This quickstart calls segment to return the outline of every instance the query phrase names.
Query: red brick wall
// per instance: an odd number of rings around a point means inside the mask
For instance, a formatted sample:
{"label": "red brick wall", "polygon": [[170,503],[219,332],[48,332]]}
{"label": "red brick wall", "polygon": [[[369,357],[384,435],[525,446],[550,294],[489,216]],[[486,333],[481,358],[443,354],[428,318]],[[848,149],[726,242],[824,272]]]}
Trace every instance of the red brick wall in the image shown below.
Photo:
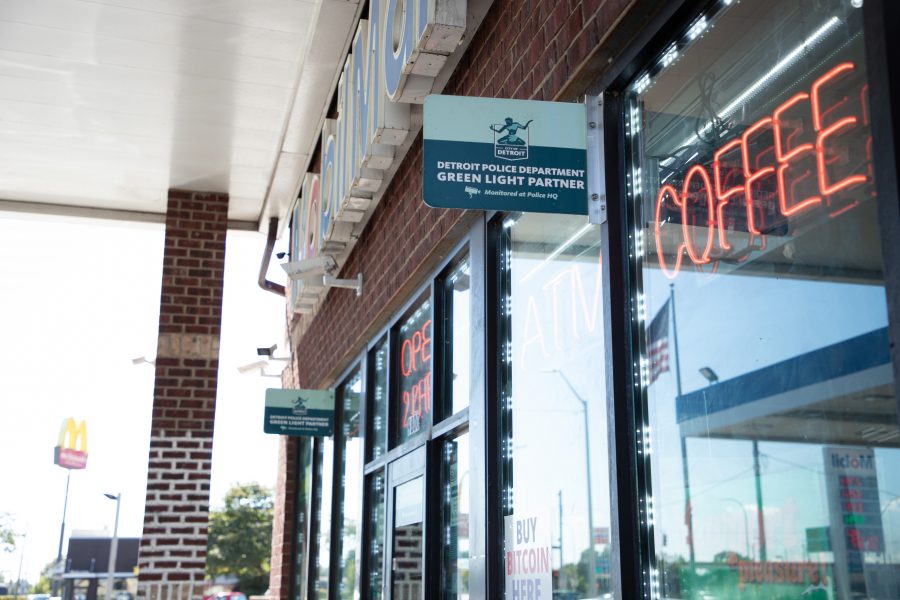
{"label": "red brick wall", "polygon": [[[336,374],[347,366],[374,332],[385,325],[388,317],[422,281],[421,277],[440,260],[478,217],[474,212],[430,208],[422,201],[422,143],[420,134],[399,168],[342,271],[344,277],[355,277],[359,271],[364,275],[363,297],[357,298],[351,290],[332,290],[298,346],[300,387],[314,387],[331,384]],[[610,38],[610,29],[637,0],[495,0],[445,89],[443,94],[548,100],[559,99],[573,100],[577,92],[565,91],[583,71],[597,72],[590,63],[601,42]]]}
{"label": "red brick wall", "polygon": [[280,436],[278,458],[278,475],[276,483],[272,539],[272,551],[270,567],[270,597],[287,598],[290,591],[291,566],[293,542],[293,519],[296,503],[296,487],[295,475],[297,471],[297,439],[286,436]]}
{"label": "red brick wall", "polygon": [[154,395],[145,515],[139,558],[139,595],[150,600],[196,598],[202,594],[206,553],[213,429],[215,412],[228,202],[228,195],[169,190]]}
{"label": "red brick wall", "polygon": [[[424,281],[423,277],[439,263],[482,213],[429,208],[422,201],[422,147],[421,134],[411,147],[342,270],[342,277],[364,276],[363,297],[357,298],[351,290],[332,290],[296,348],[297,370],[292,382],[299,387],[319,387],[334,384],[334,378],[354,360],[364,346]],[[546,100],[576,101],[633,41],[635,34],[666,4],[657,0],[495,0],[444,90],[443,94]],[[286,583],[279,583],[272,570],[272,596],[287,597],[275,591],[288,589]],[[283,553],[290,552],[290,545],[281,545],[277,555],[273,546],[273,563],[284,559]],[[289,511],[278,526],[290,532],[293,515]],[[291,573],[284,569],[281,581],[286,582]]]}
{"label": "red brick wall", "polygon": [[[278,472],[276,481],[270,565],[270,597],[284,599],[288,598],[290,591],[290,581],[292,574],[292,563],[294,520],[296,509],[296,484],[298,440],[292,437],[280,436],[278,458]],[[282,372],[282,384],[284,389],[295,389],[299,387],[296,381],[296,359]]]}

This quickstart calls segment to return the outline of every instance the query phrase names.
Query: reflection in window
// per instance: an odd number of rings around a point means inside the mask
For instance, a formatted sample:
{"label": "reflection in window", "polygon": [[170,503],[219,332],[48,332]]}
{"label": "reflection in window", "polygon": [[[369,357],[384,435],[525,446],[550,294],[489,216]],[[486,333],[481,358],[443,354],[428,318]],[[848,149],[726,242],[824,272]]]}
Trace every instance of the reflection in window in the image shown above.
{"label": "reflection in window", "polygon": [[880,256],[861,11],[846,1],[767,0],[719,5],[719,14],[706,14],[655,63],[633,86],[626,120],[631,159],[626,184],[635,209],[636,309],[645,324],[640,374],[647,410],[646,442],[650,443],[656,574],[651,583],[661,596],[684,598],[900,598],[900,447],[895,386],[890,366],[883,272]]}
{"label": "reflection in window", "polygon": [[[573,599],[598,597],[610,591],[610,516],[608,486],[607,431],[601,306],[599,228],[587,224],[583,217],[535,214],[507,218],[502,228],[500,267],[503,280],[501,306],[503,338],[501,380],[502,497],[504,518],[505,562],[507,600],[528,591],[511,587],[524,584],[515,567],[515,551],[524,547],[519,542],[537,543],[540,557],[539,571],[552,581],[553,595]],[[527,528],[528,536],[518,535],[521,527]]]}
{"label": "reflection in window", "polygon": [[391,597],[395,599],[408,600],[416,600],[422,597],[424,562],[425,551],[424,546],[424,478],[420,476],[394,487],[393,530],[392,534]]}
{"label": "reflection in window", "polygon": [[359,530],[359,518],[361,514],[361,480],[362,466],[360,462],[360,406],[362,386],[360,373],[358,371],[342,386],[338,397],[341,402],[341,421],[340,440],[342,446],[341,484],[337,491],[340,496],[341,537],[337,542],[341,559],[339,583],[339,595],[342,600],[355,598],[357,569],[357,550]]}
{"label": "reflection in window", "polygon": [[293,596],[294,600],[303,600],[307,599],[308,564],[307,557],[309,549],[307,541],[308,535],[312,496],[311,490],[312,482],[312,465],[313,447],[312,438],[300,436],[297,440],[297,470],[294,547],[294,569]]}
{"label": "reflection in window", "polygon": [[321,484],[316,491],[315,506],[317,532],[315,547],[315,573],[314,588],[311,595],[314,599],[325,600],[328,596],[328,587],[330,560],[331,536],[331,512],[332,504],[334,443],[332,438],[319,438],[318,449],[319,480]]}
{"label": "reflection in window", "polygon": [[397,356],[399,375],[399,394],[396,414],[398,437],[398,445],[426,430],[430,422],[432,407],[432,380],[431,369],[433,356],[431,306],[430,301],[424,301],[400,324],[397,339]]}
{"label": "reflection in window", "polygon": [[454,439],[443,443],[442,460],[442,546],[442,597],[446,599],[455,598],[468,598],[469,560],[469,462],[468,432]]}
{"label": "reflection in window", "polygon": [[443,338],[445,344],[444,363],[444,376],[449,379],[445,382],[444,405],[443,416],[448,416],[456,413],[469,405],[470,332],[469,324],[470,316],[470,271],[468,255],[464,260],[454,266],[444,279],[443,286],[444,301]]}
{"label": "reflection in window", "polygon": [[368,478],[368,487],[370,502],[370,511],[368,516],[366,541],[368,545],[367,550],[368,591],[367,600],[380,600],[383,596],[383,573],[385,530],[385,484],[383,471],[378,471]]}
{"label": "reflection in window", "polygon": [[368,419],[369,423],[369,443],[368,456],[369,460],[374,460],[383,455],[387,448],[387,440],[388,432],[387,428],[388,366],[388,340],[386,339],[374,349],[370,362],[372,371],[371,413]]}

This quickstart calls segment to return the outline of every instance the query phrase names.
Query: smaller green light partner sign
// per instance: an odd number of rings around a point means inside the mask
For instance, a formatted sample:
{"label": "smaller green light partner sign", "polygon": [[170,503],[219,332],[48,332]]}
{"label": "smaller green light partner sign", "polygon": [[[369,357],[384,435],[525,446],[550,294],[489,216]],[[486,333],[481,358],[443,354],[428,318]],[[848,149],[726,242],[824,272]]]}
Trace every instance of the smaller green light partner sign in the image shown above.
{"label": "smaller green light partner sign", "polygon": [[575,214],[587,214],[586,132],[584,104],[434,95],[430,95],[424,102],[424,119],[423,197],[431,207]]}
{"label": "smaller green light partner sign", "polygon": [[267,389],[265,399],[264,432],[268,434],[315,437],[332,435],[334,430],[334,417],[335,395],[334,390],[271,389]]}

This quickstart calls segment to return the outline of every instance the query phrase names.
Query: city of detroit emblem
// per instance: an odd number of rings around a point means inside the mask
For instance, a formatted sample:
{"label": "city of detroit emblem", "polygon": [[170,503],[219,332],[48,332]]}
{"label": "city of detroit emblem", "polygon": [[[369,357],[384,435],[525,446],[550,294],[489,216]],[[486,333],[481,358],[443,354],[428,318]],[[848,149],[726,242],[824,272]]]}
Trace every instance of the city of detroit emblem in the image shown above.
{"label": "city of detroit emblem", "polygon": [[[528,129],[533,120],[527,121],[524,125],[516,121],[510,117],[506,117],[503,123],[489,125],[489,127],[494,133],[494,154],[495,158],[510,160],[522,160],[528,158],[528,151],[530,135]],[[525,132],[525,140],[517,134],[521,130]],[[506,134],[501,137],[497,136],[501,134]]]}

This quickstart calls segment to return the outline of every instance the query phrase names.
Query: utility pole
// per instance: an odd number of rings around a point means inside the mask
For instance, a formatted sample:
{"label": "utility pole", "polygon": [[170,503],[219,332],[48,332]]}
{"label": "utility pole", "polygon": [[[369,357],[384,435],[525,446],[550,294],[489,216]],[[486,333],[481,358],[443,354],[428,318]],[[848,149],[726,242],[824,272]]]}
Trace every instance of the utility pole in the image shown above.
{"label": "utility pole", "polygon": [[760,456],[759,451],[758,442],[755,438],[752,443],[753,459],[753,464],[755,480],[755,486],[757,506],[757,513],[759,544],[760,562],[766,563],[767,559],[766,540],[761,483]]}
{"label": "utility pole", "polygon": [[118,538],[117,533],[118,527],[121,493],[115,495],[107,493],[103,495],[112,500],[116,500],[116,509],[113,533],[110,549],[106,587],[106,600],[112,600],[113,596],[115,567],[117,556],[117,548]]}
{"label": "utility pole", "polygon": [[21,574],[22,570],[25,551],[25,544],[27,537],[27,533],[22,534],[22,547],[20,555],[20,559],[15,587],[13,597],[14,595],[14,600],[18,600],[20,586],[21,584]]}
{"label": "utility pole", "polygon": [[585,458],[586,462],[587,510],[589,534],[589,544],[588,567],[589,572],[588,585],[588,594],[591,598],[596,595],[596,557],[595,553],[592,493],[589,431],[588,408],[587,400],[579,394],[564,373],[557,369],[553,369],[545,372],[554,372],[560,376],[574,396],[580,402],[582,409],[584,424]]}
{"label": "utility pole", "polygon": [[67,473],[63,513],[59,539],[58,551],[55,568],[51,582],[52,591],[54,596],[59,596],[60,583],[64,569],[62,553],[63,553],[63,547],[67,507],[71,470],[67,468]]}

